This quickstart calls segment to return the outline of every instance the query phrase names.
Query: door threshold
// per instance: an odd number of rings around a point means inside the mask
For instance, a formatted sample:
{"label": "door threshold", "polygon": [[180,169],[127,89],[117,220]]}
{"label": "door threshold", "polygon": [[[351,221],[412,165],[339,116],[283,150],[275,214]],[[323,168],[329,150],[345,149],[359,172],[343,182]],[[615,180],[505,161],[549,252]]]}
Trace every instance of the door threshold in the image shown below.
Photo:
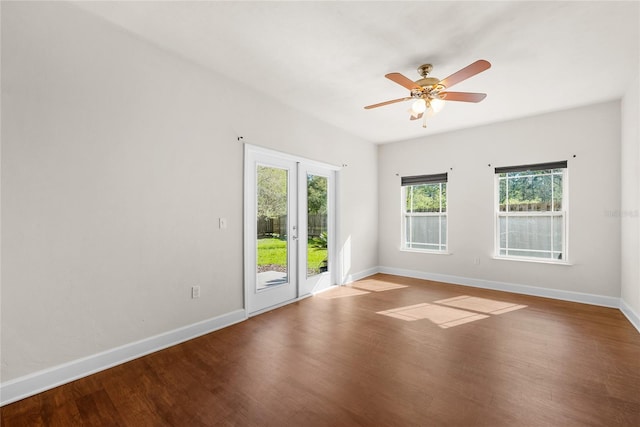
{"label": "door threshold", "polygon": [[263,309],[261,309],[251,313],[247,313],[247,317],[251,317],[266,313],[266,312],[274,310],[290,304],[293,303],[303,300],[309,297],[313,296],[313,294],[309,294],[302,296],[283,302]]}

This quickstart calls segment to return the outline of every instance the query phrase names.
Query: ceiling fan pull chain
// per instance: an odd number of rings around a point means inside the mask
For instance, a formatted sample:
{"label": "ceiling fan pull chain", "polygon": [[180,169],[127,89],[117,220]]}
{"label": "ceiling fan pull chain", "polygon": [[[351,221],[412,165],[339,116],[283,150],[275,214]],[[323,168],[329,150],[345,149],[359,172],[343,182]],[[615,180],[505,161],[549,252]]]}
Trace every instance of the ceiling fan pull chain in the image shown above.
{"label": "ceiling fan pull chain", "polygon": [[423,117],[423,122],[422,127],[424,128],[428,127],[426,125],[427,118],[427,114],[424,114]]}

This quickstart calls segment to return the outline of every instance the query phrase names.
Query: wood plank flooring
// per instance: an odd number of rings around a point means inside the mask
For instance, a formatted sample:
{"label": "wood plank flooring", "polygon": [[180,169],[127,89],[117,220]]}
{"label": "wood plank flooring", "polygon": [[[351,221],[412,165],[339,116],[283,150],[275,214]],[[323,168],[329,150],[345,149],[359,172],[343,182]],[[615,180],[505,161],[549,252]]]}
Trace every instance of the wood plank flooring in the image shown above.
{"label": "wood plank flooring", "polygon": [[439,426],[640,426],[640,335],[618,310],[380,274],[281,308],[224,329],[1,408],[2,426]]}

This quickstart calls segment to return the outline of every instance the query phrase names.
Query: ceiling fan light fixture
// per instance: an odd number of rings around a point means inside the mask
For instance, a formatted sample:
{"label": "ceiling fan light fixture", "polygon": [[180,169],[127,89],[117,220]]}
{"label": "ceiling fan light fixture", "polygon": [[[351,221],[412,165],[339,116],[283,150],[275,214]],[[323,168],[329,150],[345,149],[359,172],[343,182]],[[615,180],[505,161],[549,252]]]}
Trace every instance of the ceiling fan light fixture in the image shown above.
{"label": "ceiling fan light fixture", "polygon": [[426,118],[437,114],[444,106],[444,101],[451,101],[477,103],[485,99],[487,95],[483,93],[461,92],[450,92],[448,88],[480,73],[490,68],[491,64],[485,60],[478,60],[461,69],[442,80],[428,76],[434,66],[430,64],[423,64],[418,68],[418,72],[422,78],[416,81],[410,79],[398,72],[388,73],[384,77],[409,90],[409,96],[366,106],[365,109],[370,109],[407,100],[413,100],[409,111],[411,115],[410,120],[423,119],[423,127],[426,127]]}
{"label": "ceiling fan light fixture", "polygon": [[417,115],[426,111],[427,109],[427,104],[425,100],[421,98],[419,99],[418,99],[412,104],[411,111]]}
{"label": "ceiling fan light fixture", "polygon": [[444,101],[438,98],[435,98],[430,100],[429,107],[430,105],[430,110],[432,110],[433,114],[437,114],[439,112],[443,109],[445,105]]}

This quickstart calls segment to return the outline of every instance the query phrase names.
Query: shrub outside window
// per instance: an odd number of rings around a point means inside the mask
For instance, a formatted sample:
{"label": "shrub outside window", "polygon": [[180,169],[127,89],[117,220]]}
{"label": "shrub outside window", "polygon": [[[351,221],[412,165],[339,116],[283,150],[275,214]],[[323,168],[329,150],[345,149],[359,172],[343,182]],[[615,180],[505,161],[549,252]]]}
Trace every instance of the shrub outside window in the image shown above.
{"label": "shrub outside window", "polygon": [[402,177],[401,181],[402,187],[402,248],[410,250],[447,252],[447,173],[443,174]]}
{"label": "shrub outside window", "polygon": [[496,222],[496,257],[536,260],[544,260],[552,262],[566,262],[566,241],[567,193],[566,189],[567,161],[550,163],[499,168],[495,168],[497,193]]}

